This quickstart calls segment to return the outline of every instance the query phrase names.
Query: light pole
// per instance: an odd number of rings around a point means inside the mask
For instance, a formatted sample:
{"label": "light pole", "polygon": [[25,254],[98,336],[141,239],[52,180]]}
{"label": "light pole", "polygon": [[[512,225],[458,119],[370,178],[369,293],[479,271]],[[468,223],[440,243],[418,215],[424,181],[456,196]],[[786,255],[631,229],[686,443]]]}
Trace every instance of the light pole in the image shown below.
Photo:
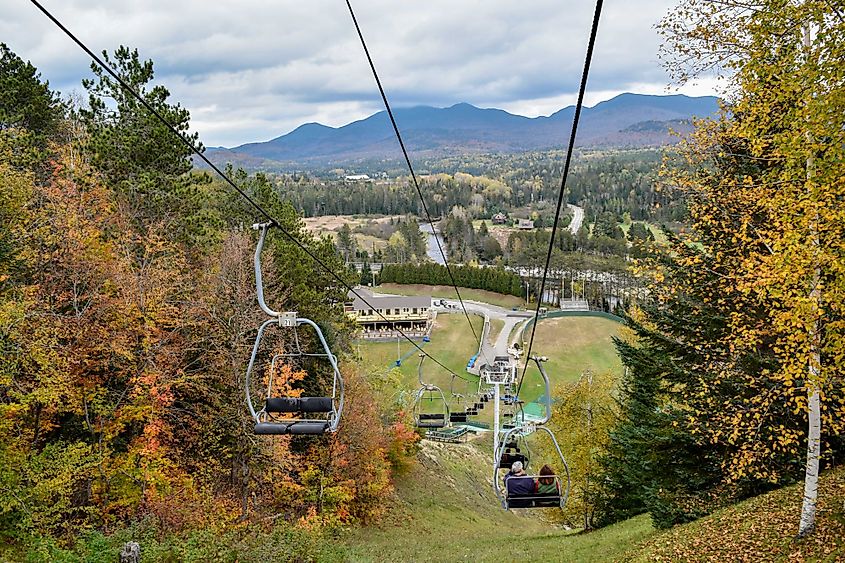
{"label": "light pole", "polygon": [[529,280],[526,279],[525,283],[526,289],[526,308],[529,308],[530,304],[529,293]]}

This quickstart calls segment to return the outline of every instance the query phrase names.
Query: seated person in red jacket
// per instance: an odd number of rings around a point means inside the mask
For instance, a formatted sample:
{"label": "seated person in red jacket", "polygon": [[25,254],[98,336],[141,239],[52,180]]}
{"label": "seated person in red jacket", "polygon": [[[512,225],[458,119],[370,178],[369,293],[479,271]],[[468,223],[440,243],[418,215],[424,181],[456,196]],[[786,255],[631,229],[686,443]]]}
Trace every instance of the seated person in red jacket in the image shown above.
{"label": "seated person in red jacket", "polygon": [[508,496],[517,496],[534,494],[536,489],[536,482],[532,477],[528,477],[523,469],[523,464],[519,461],[515,461],[512,466],[510,471],[505,477],[505,485]]}

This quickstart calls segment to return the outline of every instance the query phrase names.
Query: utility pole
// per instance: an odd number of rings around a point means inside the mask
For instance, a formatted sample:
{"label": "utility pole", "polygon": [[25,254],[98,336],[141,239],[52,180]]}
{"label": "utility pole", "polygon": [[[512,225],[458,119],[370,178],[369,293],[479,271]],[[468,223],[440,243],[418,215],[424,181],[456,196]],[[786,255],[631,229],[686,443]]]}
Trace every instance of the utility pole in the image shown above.
{"label": "utility pole", "polygon": [[396,362],[397,368],[400,364],[401,360],[400,334],[396,331],[395,321],[393,324],[393,330],[396,334],[397,352],[397,358]]}

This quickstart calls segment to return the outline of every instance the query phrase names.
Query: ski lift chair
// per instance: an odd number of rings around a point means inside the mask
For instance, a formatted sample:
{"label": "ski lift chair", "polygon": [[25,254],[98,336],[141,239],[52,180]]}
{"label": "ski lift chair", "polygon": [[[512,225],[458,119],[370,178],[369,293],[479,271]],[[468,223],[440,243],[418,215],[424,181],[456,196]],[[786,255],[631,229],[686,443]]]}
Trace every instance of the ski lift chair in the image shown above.
{"label": "ski lift chair", "polygon": [[[448,427],[450,419],[450,414],[447,401],[444,394],[436,385],[425,384],[417,391],[414,406],[414,423],[417,428],[430,429],[438,429]],[[435,403],[439,404],[440,408],[439,412],[423,412],[423,402]]]}
{"label": "ski lift chair", "polygon": [[[571,484],[568,466],[554,435],[546,426],[532,426],[529,431],[536,431],[545,432],[549,437],[565,471],[565,475],[542,475],[506,476],[504,483],[500,482],[498,470],[506,468],[505,463],[513,464],[516,460],[512,454],[507,453],[507,445],[513,444],[517,436],[523,435],[527,429],[523,426],[518,426],[506,431],[502,439],[501,453],[497,456],[494,471],[494,488],[502,506],[506,510],[517,508],[525,509],[542,508],[563,508],[568,500]],[[543,493],[533,492],[526,494],[513,494],[508,491],[507,482],[511,479],[532,479],[532,484],[541,479],[552,481],[555,486],[553,493]],[[527,463],[527,458],[523,463]]]}
{"label": "ski lift chair", "polygon": [[[545,416],[540,420],[534,423],[527,423],[523,420],[521,424],[507,430],[502,437],[494,457],[493,484],[495,492],[502,506],[506,510],[517,508],[531,509],[536,508],[563,508],[567,502],[571,487],[571,479],[567,462],[552,431],[545,426],[551,418],[551,398],[549,378],[542,364],[548,359],[544,357],[532,357],[537,365],[545,386]],[[528,475],[515,477],[509,477],[509,479],[551,479],[555,485],[555,492],[547,494],[534,493],[514,495],[508,493],[507,484],[503,485],[499,478],[499,470],[505,468],[502,464],[503,457],[512,464],[517,460],[511,460],[503,455],[519,438],[535,431],[545,432],[550,439],[565,471],[565,475]],[[563,478],[565,476],[565,487]]]}
{"label": "ski lift chair", "polygon": [[459,412],[451,411],[449,417],[449,423],[466,423],[468,420],[468,414],[465,412]]}
{"label": "ski lift chair", "polygon": [[[245,384],[247,406],[255,423],[254,432],[261,435],[317,435],[336,431],[342,415],[344,396],[344,382],[338,366],[337,358],[331,351],[320,327],[310,319],[298,317],[296,312],[278,312],[269,308],[264,299],[262,272],[260,258],[270,223],[253,226],[261,231],[254,259],[257,295],[260,307],[270,318],[264,321],[259,328],[246,373]],[[273,377],[278,363],[301,364],[307,359],[327,362],[332,372],[332,392],[325,396],[279,396],[274,392]],[[264,333],[273,326],[287,332],[288,341],[293,343],[293,350],[273,356],[263,407],[257,408],[252,399],[252,377]],[[321,348],[312,352],[304,352],[300,346],[298,327],[307,326],[313,329]]]}
{"label": "ski lift chair", "polygon": [[[444,394],[440,388],[435,385],[423,382],[422,367],[425,358],[425,354],[420,354],[420,362],[418,368],[418,378],[420,386],[415,395],[413,413],[415,427],[425,429],[439,429],[449,426],[450,420],[450,411],[448,403]],[[427,401],[430,406],[433,402],[440,406],[434,413],[427,409],[427,412],[423,412],[423,403]]]}

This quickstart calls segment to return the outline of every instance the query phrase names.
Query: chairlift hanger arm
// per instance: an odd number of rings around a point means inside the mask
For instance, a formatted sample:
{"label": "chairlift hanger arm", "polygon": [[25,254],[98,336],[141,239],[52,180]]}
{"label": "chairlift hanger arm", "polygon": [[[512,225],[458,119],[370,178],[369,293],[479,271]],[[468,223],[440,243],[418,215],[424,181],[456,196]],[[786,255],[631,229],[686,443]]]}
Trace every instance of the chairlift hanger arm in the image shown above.
{"label": "chairlift hanger arm", "polygon": [[259,237],[254,257],[254,267],[256,283],[257,296],[260,307],[266,314],[272,317],[280,318],[281,313],[273,310],[265,302],[261,261],[261,256],[268,230],[272,223],[267,222],[253,225],[253,229],[260,230]]}

